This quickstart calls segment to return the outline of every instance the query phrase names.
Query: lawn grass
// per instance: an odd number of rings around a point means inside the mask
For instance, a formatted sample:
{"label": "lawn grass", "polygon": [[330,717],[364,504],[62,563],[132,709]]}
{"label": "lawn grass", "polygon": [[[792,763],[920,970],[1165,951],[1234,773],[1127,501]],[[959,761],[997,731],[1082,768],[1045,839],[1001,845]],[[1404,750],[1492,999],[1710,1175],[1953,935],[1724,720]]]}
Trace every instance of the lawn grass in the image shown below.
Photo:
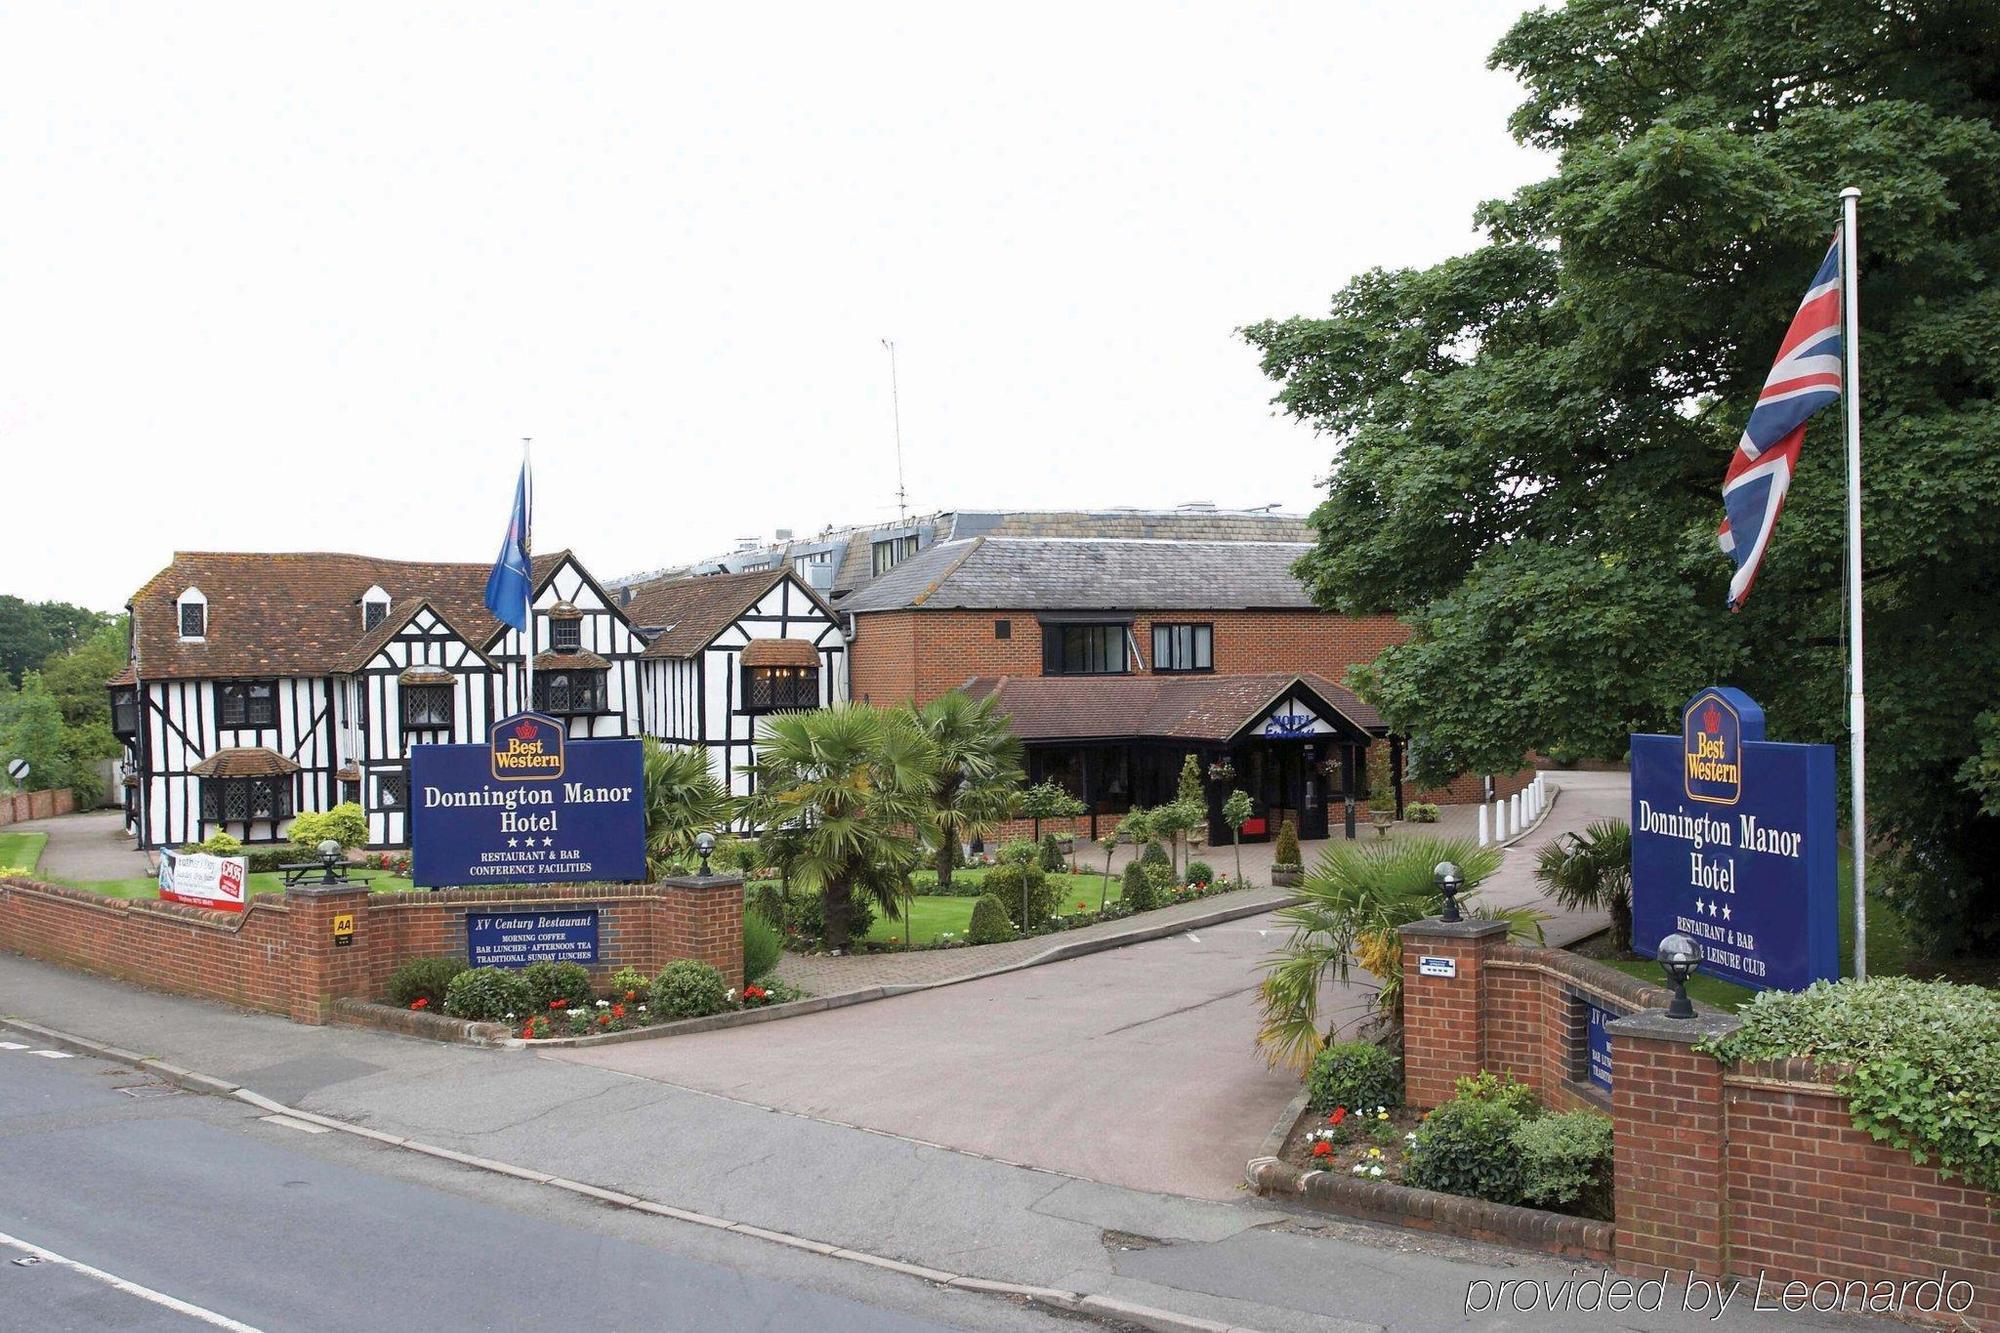
{"label": "lawn grass", "polygon": [[48,836],[46,832],[15,831],[0,833],[0,867],[22,868],[32,872],[37,865]]}
{"label": "lawn grass", "polygon": [[[134,899],[156,898],[158,894],[157,877],[148,875],[109,880],[83,881],[57,881],[68,887],[81,889],[111,897]],[[257,872],[249,876],[248,892],[251,897],[270,894],[282,894],[285,888],[283,876],[280,872]],[[371,891],[378,892],[408,891],[413,887],[407,878],[378,873],[370,880]]]}
{"label": "lawn grass", "polygon": [[[909,939],[913,946],[934,943],[945,931],[962,938],[968,930],[976,896],[920,895],[911,900]],[[1060,873],[1048,877],[1059,889],[1057,915],[1074,914],[1080,901],[1090,913],[1099,910],[1100,895],[1106,893],[1107,883],[1103,875]],[[900,944],[905,940],[905,923],[879,914],[867,937],[875,941]],[[954,887],[964,880],[979,885],[989,870],[982,867],[954,871]],[[1119,878],[1114,875],[1108,882],[1108,896],[1101,901],[1118,902],[1123,887]]]}

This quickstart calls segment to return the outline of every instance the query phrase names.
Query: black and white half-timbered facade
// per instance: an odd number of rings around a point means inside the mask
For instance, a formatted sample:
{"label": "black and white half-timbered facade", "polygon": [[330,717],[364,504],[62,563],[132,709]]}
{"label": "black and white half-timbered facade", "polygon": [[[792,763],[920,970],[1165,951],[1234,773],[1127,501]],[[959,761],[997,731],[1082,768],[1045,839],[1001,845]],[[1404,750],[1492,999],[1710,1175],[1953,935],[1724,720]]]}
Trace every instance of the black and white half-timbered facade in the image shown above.
{"label": "black and white half-timbered facade", "polygon": [[[295,814],[354,800],[368,813],[371,847],[407,845],[408,758],[416,743],[483,741],[492,722],[520,708],[525,699],[524,635],[496,621],[482,604],[487,565],[400,562],[343,554],[186,553],[150,581],[130,602],[132,656],[126,670],[110,683],[114,728],[125,745],[127,826],[143,847],[186,844],[223,831],[250,843],[282,840]],[[535,705],[564,719],[578,738],[646,735],[651,709],[647,645],[612,599],[569,552],[534,559]]]}
{"label": "black and white half-timbered facade", "polygon": [[848,699],[847,643],[836,613],[793,569],[782,567],[737,573],[663,579],[626,588],[621,595],[627,617],[650,641],[644,655],[657,709],[650,731],[670,744],[705,748],[714,774],[734,796],[748,795],[752,787],[743,767],[755,761],[757,724],[771,713],[822,707]]}

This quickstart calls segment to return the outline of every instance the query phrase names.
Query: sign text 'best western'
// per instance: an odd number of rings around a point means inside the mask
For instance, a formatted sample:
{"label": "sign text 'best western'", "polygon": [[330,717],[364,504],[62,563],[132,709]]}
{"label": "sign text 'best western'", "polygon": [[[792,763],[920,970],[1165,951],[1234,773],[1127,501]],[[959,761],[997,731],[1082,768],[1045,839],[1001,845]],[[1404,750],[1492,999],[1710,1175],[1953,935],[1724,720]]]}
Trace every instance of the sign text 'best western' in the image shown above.
{"label": "sign text 'best western'", "polygon": [[410,805],[413,883],[422,886],[636,880],[645,878],[642,751],[638,740],[569,740],[560,721],[537,714],[519,714],[494,725],[487,745],[415,745],[410,754]]}

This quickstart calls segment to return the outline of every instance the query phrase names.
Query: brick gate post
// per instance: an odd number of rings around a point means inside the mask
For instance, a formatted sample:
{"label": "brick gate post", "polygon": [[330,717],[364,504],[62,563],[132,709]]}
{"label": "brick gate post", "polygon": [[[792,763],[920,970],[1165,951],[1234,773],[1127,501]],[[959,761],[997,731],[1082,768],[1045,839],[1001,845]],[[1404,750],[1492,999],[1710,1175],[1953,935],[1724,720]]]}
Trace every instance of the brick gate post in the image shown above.
{"label": "brick gate post", "polygon": [[659,943],[662,954],[661,963],[682,958],[695,958],[718,968],[733,989],[743,986],[743,940],[744,878],[736,873],[669,877],[659,881],[661,904]]}
{"label": "brick gate post", "polygon": [[[1405,1049],[1404,1070],[1406,1102],[1413,1107],[1430,1108],[1450,1099],[1456,1079],[1477,1074],[1485,1058],[1484,993],[1485,962],[1491,947],[1505,942],[1511,927],[1505,921],[1474,919],[1451,922],[1432,917],[1401,926]],[[1425,975],[1424,960],[1431,960],[1430,975]]]}
{"label": "brick gate post", "polygon": [[1692,1049],[1699,1040],[1733,1031],[1740,1023],[1732,1016],[1704,1014],[1689,1020],[1669,1019],[1662,1010],[1650,1010],[1606,1024],[1611,1041],[1614,1133],[1614,1207],[1618,1264],[1622,1272],[1687,1271],[1712,1278],[1727,1275],[1730,1257],[1726,1212],[1725,1114],[1722,1066],[1714,1057]]}
{"label": "brick gate post", "polygon": [[[368,985],[369,913],[364,909],[370,895],[367,886],[358,884],[300,884],[286,889],[285,902],[290,914],[292,965],[290,1015],[294,1021],[319,1025],[326,1022],[332,998],[363,995]],[[336,927],[353,928],[337,935]]]}

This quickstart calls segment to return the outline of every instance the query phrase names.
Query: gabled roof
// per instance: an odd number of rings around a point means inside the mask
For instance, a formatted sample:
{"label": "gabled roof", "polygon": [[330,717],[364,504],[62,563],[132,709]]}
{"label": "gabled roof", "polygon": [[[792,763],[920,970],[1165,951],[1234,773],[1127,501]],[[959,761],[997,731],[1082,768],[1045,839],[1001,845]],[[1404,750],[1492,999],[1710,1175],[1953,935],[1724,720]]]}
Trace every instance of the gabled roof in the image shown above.
{"label": "gabled roof", "polygon": [[[410,562],[341,553],[180,553],[130,601],[138,674],[142,679],[317,675],[348,670],[353,654],[376,639],[385,642],[420,604],[427,604],[475,648],[484,648],[502,627],[483,606],[489,564]],[[206,638],[199,642],[180,642],[177,599],[189,587],[199,587],[207,602]],[[391,614],[373,632],[362,631],[360,598],[378,583],[394,597]],[[534,582],[538,590],[571,555],[567,550],[533,557]]]}
{"label": "gabled roof", "polygon": [[788,578],[831,619],[835,613],[803,581],[796,579],[786,567],[736,573],[665,579],[632,587],[630,600],[622,607],[628,620],[643,633],[657,633],[644,654],[648,658],[689,657],[701,652],[716,636],[748,611],[774,587]]}
{"label": "gabled roof", "polygon": [[[480,650],[480,639],[490,637],[490,632],[474,637],[477,632],[459,627],[443,609],[433,605],[428,598],[414,598],[394,603],[375,629],[366,633],[338,659],[331,669],[342,672],[360,671],[384,647],[400,633],[419,612],[428,609],[448,628],[469,646],[490,667],[491,663]],[[485,620],[496,629],[499,624],[488,615]]]}
{"label": "gabled roof", "polygon": [[854,613],[904,609],[1145,610],[1315,609],[1291,566],[1312,548],[1302,542],[1185,540],[1138,538],[1092,539],[991,536],[941,543],[903,562],[842,602],[842,609]]}
{"label": "gabled roof", "polygon": [[1085,740],[1142,737],[1220,742],[1233,740],[1288,695],[1301,690],[1358,738],[1387,734],[1379,714],[1349,690],[1314,673],[1273,673],[1269,674],[1012,677],[982,677],[968,681],[962,689],[973,698],[993,697],[1017,737],[1026,741]]}

